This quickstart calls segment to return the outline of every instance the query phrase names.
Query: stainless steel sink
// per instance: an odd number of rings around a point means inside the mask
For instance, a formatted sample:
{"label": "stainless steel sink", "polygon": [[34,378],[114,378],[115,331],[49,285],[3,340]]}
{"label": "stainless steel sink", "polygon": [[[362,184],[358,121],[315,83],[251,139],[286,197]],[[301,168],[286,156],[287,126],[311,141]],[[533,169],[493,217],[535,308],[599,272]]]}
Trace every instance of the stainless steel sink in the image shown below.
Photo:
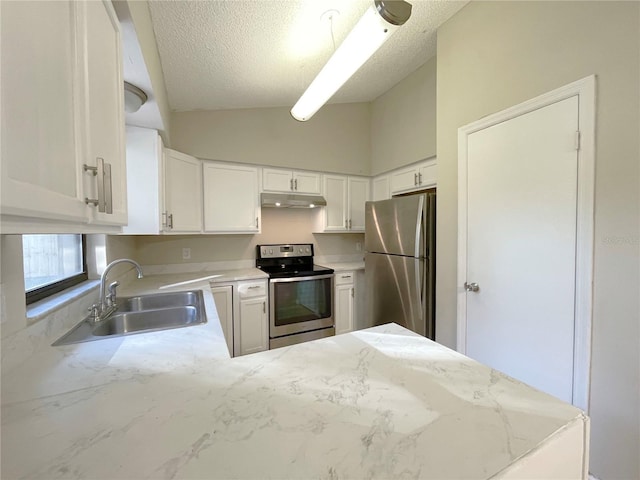
{"label": "stainless steel sink", "polygon": [[118,299],[118,312],[135,312],[149,310],[153,310],[183,306],[190,306],[197,307],[201,300],[202,292],[197,290],[195,291],[174,292],[159,294],[154,294],[130,297],[123,297]]}
{"label": "stainless steel sink", "polygon": [[89,315],[53,344],[55,346],[91,341],[107,338],[190,326],[207,323],[202,292],[198,290],[181,292],[171,292],[164,294],[155,294],[130,297],[122,297],[118,299],[118,309],[111,315],[98,323],[94,323]]}

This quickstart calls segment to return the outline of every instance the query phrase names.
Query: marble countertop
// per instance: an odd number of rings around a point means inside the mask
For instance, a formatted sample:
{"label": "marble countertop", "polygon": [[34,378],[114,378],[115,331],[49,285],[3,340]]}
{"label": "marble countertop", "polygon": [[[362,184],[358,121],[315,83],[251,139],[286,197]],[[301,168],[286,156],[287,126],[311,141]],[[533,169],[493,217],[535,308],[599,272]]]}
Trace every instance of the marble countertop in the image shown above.
{"label": "marble countertop", "polygon": [[364,260],[363,261],[349,262],[324,262],[319,264],[321,265],[333,269],[337,272],[356,270],[364,270],[365,267]]}
{"label": "marble countertop", "polygon": [[[206,279],[188,286],[204,289],[208,324],[41,350],[2,378],[2,478],[416,478],[488,478],[503,470],[570,423],[584,419],[581,411],[399,326],[390,324],[230,360]],[[132,283],[126,293],[141,293],[190,279],[149,277]]]}

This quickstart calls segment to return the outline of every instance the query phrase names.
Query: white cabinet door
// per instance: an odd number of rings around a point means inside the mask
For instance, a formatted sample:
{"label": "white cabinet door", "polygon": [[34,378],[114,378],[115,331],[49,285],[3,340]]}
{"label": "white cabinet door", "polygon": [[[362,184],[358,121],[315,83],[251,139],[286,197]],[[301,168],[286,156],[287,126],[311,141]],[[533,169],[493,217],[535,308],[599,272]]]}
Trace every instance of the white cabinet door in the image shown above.
{"label": "white cabinet door", "polygon": [[373,201],[384,200],[391,198],[390,191],[390,180],[389,175],[383,175],[373,179],[372,198]]}
{"label": "white cabinet door", "polygon": [[361,177],[348,177],[348,209],[347,209],[349,216],[348,227],[349,231],[356,232],[365,232],[365,203],[369,198],[369,188],[370,182],[369,178]]}
{"label": "white cabinet door", "polygon": [[433,160],[422,164],[418,168],[418,174],[419,184],[421,188],[435,187],[437,183],[437,164],[435,160]]}
{"label": "white cabinet door", "polygon": [[227,345],[231,357],[234,357],[233,340],[233,285],[225,285],[223,286],[216,286],[211,288],[217,312]]}
{"label": "white cabinet door", "polygon": [[417,167],[411,167],[403,169],[391,173],[390,186],[391,194],[401,193],[411,191],[416,189],[419,187],[418,180],[418,171]]}
{"label": "white cabinet door", "polygon": [[348,186],[347,177],[335,175],[324,175],[324,193],[327,204],[324,208],[324,223],[322,231],[346,231],[348,226],[347,199],[347,192]]}
{"label": "white cabinet door", "polygon": [[126,126],[126,155],[127,177],[128,225],[123,228],[123,234],[158,234],[162,231],[163,214],[164,210],[163,199],[163,167],[162,163],[163,147],[161,138],[156,130],[132,126]]}
{"label": "white cabinet door", "polygon": [[291,171],[275,169],[264,168],[262,173],[263,179],[263,190],[267,191],[282,192],[289,192],[293,191],[293,180]]}
{"label": "white cabinet door", "polygon": [[[84,36],[86,43],[85,48],[87,71],[87,88],[85,94],[85,101],[87,118],[85,125],[88,129],[86,164],[96,167],[99,158],[103,159],[105,167],[104,191],[106,207],[106,212],[100,212],[98,208],[93,207],[93,223],[108,225],[125,225],[127,221],[127,196],[124,134],[123,89],[122,66],[119,23],[110,1],[89,1],[81,4],[85,9]],[[88,197],[98,199],[97,184],[101,177],[97,176],[90,182],[90,188],[84,193]]]}
{"label": "white cabinet door", "polygon": [[232,165],[209,162],[203,162],[204,201],[204,229],[206,233],[259,233],[260,209],[257,168]]}
{"label": "white cabinet door", "polygon": [[81,99],[81,77],[76,53],[78,48],[76,33],[80,4],[72,1],[64,2],[0,2],[1,29],[0,50],[2,77],[1,85],[2,133],[0,212],[4,214],[83,223],[88,215],[82,192],[82,162],[80,156],[79,128],[81,124],[76,107]]}
{"label": "white cabinet door", "polygon": [[321,174],[310,172],[297,172],[293,172],[292,179],[293,177],[293,189],[295,193],[308,194],[321,194]]}
{"label": "white cabinet door", "polygon": [[321,194],[321,174],[314,172],[294,171],[279,169],[264,168],[262,174],[263,178],[262,189],[265,191],[288,193],[313,194]]}
{"label": "white cabinet door", "polygon": [[267,297],[256,297],[254,298],[244,299],[240,300],[239,339],[239,344],[240,350],[238,355],[243,355],[268,350],[268,332],[267,309]]}
{"label": "white cabinet door", "polygon": [[169,149],[165,149],[165,203],[167,232],[175,233],[192,232],[202,232],[202,169],[201,162],[194,157]]}
{"label": "white cabinet door", "polygon": [[335,272],[335,324],[336,334],[347,333],[354,329],[354,302],[355,298],[354,279],[354,271]]}

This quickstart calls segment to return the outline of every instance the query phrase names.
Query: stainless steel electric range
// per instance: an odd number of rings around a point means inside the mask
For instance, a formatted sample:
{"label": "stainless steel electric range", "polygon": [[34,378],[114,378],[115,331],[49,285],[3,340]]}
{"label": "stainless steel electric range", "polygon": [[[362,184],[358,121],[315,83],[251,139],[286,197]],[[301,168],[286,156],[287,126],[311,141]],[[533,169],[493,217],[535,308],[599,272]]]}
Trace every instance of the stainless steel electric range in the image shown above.
{"label": "stainless steel electric range", "polygon": [[335,331],[333,310],[334,270],[313,264],[313,244],[278,244],[276,245],[257,245],[256,267],[269,274],[269,326],[270,348],[276,348],[334,335]]}

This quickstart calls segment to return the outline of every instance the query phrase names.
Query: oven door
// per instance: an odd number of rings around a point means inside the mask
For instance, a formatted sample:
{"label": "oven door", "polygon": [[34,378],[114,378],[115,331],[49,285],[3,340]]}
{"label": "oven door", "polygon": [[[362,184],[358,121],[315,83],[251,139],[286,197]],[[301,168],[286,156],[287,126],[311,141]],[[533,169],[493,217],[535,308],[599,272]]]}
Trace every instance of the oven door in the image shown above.
{"label": "oven door", "polygon": [[269,291],[270,297],[270,325],[269,336],[273,338],[330,327],[334,326],[333,309],[334,274],[321,275],[302,277],[278,278],[270,279]]}

